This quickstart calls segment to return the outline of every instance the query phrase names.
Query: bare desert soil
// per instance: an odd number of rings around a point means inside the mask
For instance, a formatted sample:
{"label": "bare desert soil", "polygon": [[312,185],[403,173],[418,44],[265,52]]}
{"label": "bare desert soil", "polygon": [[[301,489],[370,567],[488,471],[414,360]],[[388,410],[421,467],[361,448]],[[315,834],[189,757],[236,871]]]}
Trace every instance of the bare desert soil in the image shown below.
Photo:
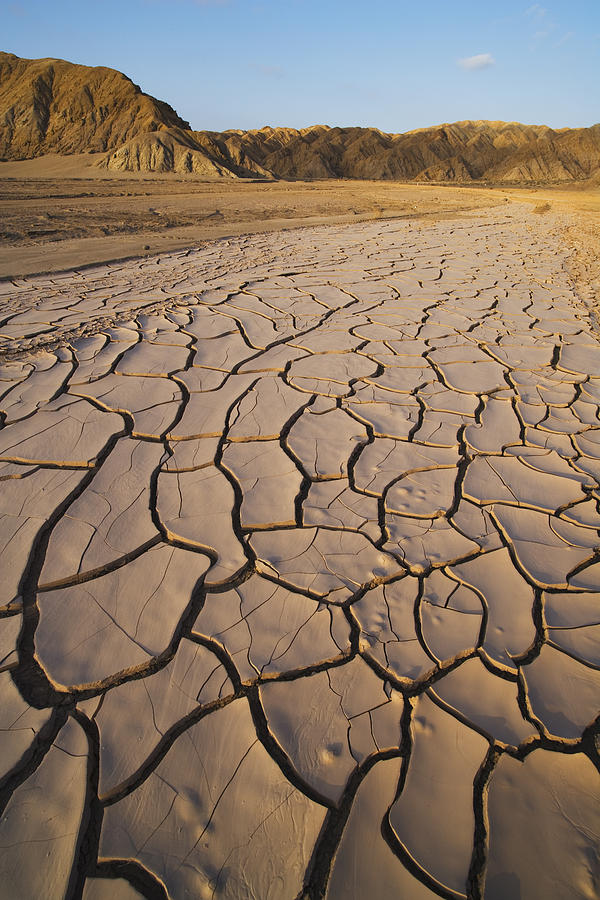
{"label": "bare desert soil", "polygon": [[277,231],[295,227],[348,223],[375,219],[418,218],[431,222],[505,204],[523,204],[542,218],[549,210],[562,216],[557,239],[572,252],[571,264],[581,293],[592,304],[600,292],[600,195],[599,187],[515,188],[459,187],[370,181],[252,182],[219,179],[215,181],[180,176],[106,171],[93,165],[97,157],[83,154],[70,157],[48,156],[32,160],[0,163],[0,279],[77,268],[91,264],[188,248],[211,240],[248,233]]}
{"label": "bare desert soil", "polygon": [[[3,179],[4,274],[72,266],[71,271],[5,279],[0,285],[0,862],[3,896],[128,900],[132,897],[313,900],[455,899],[460,900],[586,900],[599,895],[600,769],[600,345],[591,313],[597,279],[598,210],[595,195],[584,191],[501,191],[381,184],[205,184],[167,179],[41,179]],[[146,257],[102,263],[134,251],[149,242]],[[169,216],[188,224],[165,229],[158,220]]]}
{"label": "bare desert soil", "polygon": [[87,157],[46,159],[0,164],[0,277],[16,277],[42,271],[55,271],[103,261],[191,247],[205,241],[238,234],[280,230],[297,226],[342,223],[382,218],[449,215],[502,203],[504,197],[472,189],[455,189],[401,185],[387,182],[250,182],[230,180],[206,181],[169,175],[165,176],[107,172],[85,165]]}

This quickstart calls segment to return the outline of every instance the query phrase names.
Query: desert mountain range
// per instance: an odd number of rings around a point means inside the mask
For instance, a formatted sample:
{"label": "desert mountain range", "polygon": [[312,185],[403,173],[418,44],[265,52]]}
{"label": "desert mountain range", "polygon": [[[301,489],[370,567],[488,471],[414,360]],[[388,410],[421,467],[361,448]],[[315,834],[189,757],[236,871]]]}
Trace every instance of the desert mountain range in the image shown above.
{"label": "desert mountain range", "polygon": [[267,127],[249,131],[195,131],[166,103],[147,95],[124,74],[109,68],[83,66],[56,59],[27,60],[0,51],[0,159],[11,160],[31,158],[50,153],[97,153],[96,165],[114,170],[194,173],[207,176],[298,179],[344,178],[442,182],[541,183],[580,181],[600,177],[600,123],[589,128],[561,129],[501,122],[465,121],[397,134],[384,133],[374,128],[315,126],[303,129]]}

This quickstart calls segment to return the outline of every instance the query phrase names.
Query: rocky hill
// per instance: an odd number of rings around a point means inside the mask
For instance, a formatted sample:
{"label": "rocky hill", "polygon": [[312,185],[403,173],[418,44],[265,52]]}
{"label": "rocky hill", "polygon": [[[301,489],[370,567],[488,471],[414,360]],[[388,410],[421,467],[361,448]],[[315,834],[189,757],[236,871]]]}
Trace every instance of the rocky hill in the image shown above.
{"label": "rocky hill", "polygon": [[328,177],[433,181],[560,182],[587,178],[600,168],[600,125],[585,129],[555,131],[545,126],[527,126],[516,123],[467,121],[400,134],[385,134],[375,129],[315,127],[298,131],[287,129],[264,129],[246,133],[234,132],[210,137],[241,147],[246,155],[280,178],[324,178]]}
{"label": "rocky hill", "polygon": [[138,134],[171,127],[189,129],[189,124],[180,118],[169,105],[146,94],[126,76],[110,68],[82,66],[56,59],[27,60],[8,53],[0,52],[0,159],[30,158],[48,153],[69,153],[106,151],[121,145]]}
{"label": "rocky hill", "polygon": [[0,52],[0,157],[7,159],[29,158],[45,153],[102,152],[97,164],[108,169],[189,173],[213,177],[256,177],[294,179],[350,178],[465,183],[481,181],[492,183],[552,183],[587,180],[600,174],[600,125],[579,129],[559,129],[502,122],[466,121],[392,135],[373,128],[314,126],[306,129],[276,128],[226,132],[192,131],[170,106],[147,95],[123,74],[111,69],[80,66],[58,60],[26,60]]}
{"label": "rocky hill", "polygon": [[553,183],[587,179],[600,171],[600,124],[586,129],[553,130],[544,126],[528,126],[515,123],[480,122],[453,123],[403,134],[386,134],[371,128],[330,128],[322,125],[307,129],[269,128],[245,132],[185,132],[185,138],[169,129],[171,150],[167,156],[163,151],[166,133],[148,134],[134,138],[124,147],[104,157],[101,164],[112,169],[176,171],[202,171],[208,157],[211,165],[235,174],[306,180],[336,178],[442,182]]}

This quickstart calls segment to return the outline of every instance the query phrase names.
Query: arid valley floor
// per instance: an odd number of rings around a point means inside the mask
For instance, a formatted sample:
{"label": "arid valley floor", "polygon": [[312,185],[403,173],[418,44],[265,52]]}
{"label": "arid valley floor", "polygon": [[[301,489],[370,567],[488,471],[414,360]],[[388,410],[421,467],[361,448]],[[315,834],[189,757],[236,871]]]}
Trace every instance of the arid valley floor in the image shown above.
{"label": "arid valley floor", "polygon": [[0,481],[0,810],[1,896],[9,898],[304,900],[431,900],[436,897],[496,900],[592,900],[600,893],[600,345],[597,319],[599,190],[464,188],[352,182],[205,184],[191,180],[66,171],[59,158],[0,164]]}

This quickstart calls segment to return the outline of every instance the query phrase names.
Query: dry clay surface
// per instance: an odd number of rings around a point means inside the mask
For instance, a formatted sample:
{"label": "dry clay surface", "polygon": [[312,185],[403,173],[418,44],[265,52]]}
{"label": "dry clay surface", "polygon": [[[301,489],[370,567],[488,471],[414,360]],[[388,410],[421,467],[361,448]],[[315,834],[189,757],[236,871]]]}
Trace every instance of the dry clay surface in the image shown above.
{"label": "dry clay surface", "polygon": [[600,346],[550,233],[551,220],[493,212],[423,228],[404,222],[379,222],[237,238],[196,250],[1,285],[0,580],[0,880],[10,898],[235,898],[240,900],[485,898],[489,900],[591,900],[599,894],[598,699],[600,695]]}

